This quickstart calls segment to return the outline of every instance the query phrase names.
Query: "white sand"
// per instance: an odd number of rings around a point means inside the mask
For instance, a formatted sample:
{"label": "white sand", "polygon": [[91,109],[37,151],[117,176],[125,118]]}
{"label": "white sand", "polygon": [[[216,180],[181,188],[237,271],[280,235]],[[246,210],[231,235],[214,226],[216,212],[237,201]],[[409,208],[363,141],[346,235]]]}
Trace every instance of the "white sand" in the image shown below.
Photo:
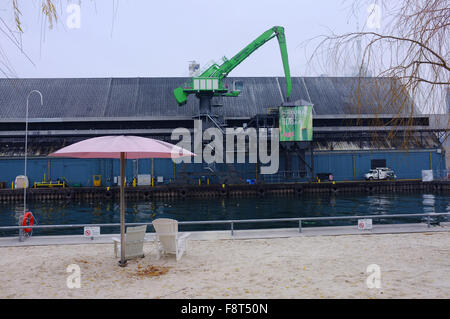
{"label": "white sand", "polygon": [[[325,236],[245,240],[190,241],[189,252],[177,263],[172,255],[157,261],[152,253],[153,243],[146,244],[144,250],[147,254],[145,258],[130,261],[127,268],[118,268],[112,244],[99,244],[17,247],[0,248],[0,298],[227,298],[450,298],[450,232],[434,233],[371,235]],[[366,282],[367,276],[366,269],[369,264],[378,264],[381,269],[381,289],[368,289]],[[65,271],[68,264],[78,264],[81,269],[81,288],[68,289],[66,279],[70,274]],[[136,271],[150,265],[171,267],[167,274],[156,277],[135,277]]]}

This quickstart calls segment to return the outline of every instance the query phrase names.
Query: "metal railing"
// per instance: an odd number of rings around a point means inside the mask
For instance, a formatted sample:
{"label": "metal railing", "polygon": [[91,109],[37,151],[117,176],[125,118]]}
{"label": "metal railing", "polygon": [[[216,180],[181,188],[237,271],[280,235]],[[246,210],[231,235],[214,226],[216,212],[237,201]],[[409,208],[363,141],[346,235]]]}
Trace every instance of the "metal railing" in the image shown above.
{"label": "metal railing", "polygon": [[[336,220],[369,219],[397,218],[414,217],[427,217],[427,228],[431,227],[431,218],[441,216],[450,216],[450,213],[423,213],[421,214],[403,214],[381,215],[364,215],[342,216],[318,217],[302,217],[286,218],[264,219],[251,219],[229,220],[196,221],[179,221],[178,225],[203,225],[208,224],[212,225],[223,224],[230,224],[231,236],[234,236],[234,228],[235,224],[252,223],[262,223],[285,222],[297,222],[299,232],[302,232],[302,223],[305,221],[317,221]],[[121,223],[109,223],[105,224],[79,224],[57,225],[44,225],[22,226],[0,226],[0,230],[18,230],[26,228],[39,229],[73,228],[96,227],[119,227]],[[150,221],[149,223],[126,223],[125,226],[153,225]]]}

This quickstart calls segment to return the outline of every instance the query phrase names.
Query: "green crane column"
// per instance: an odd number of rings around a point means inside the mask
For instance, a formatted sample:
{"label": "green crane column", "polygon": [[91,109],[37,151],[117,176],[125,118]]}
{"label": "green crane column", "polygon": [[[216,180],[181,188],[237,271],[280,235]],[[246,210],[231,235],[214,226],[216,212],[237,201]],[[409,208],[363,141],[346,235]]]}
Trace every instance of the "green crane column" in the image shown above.
{"label": "green crane column", "polygon": [[211,115],[211,100],[213,95],[211,94],[204,93],[202,94],[198,94],[197,96],[199,99],[199,111],[200,115],[202,115],[206,114]]}

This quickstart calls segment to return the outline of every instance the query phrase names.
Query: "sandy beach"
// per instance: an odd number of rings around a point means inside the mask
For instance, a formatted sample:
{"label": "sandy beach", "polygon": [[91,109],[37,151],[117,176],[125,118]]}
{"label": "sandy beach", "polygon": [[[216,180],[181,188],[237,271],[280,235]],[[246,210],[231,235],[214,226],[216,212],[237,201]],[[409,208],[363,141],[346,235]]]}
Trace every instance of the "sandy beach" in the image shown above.
{"label": "sandy beach", "polygon": [[[53,245],[47,246],[9,247],[0,248],[0,298],[249,298],[450,298],[450,232],[431,233],[367,235],[325,236],[240,240],[190,240],[188,253],[177,263],[172,255],[156,261],[153,243],[148,243],[144,246],[145,258],[128,261],[128,267],[122,268],[117,266],[118,259],[113,256],[113,244]],[[81,272],[81,287],[69,289],[67,285],[67,265],[78,264]],[[368,288],[366,281],[371,274],[365,271],[370,264],[379,265],[381,288]]]}

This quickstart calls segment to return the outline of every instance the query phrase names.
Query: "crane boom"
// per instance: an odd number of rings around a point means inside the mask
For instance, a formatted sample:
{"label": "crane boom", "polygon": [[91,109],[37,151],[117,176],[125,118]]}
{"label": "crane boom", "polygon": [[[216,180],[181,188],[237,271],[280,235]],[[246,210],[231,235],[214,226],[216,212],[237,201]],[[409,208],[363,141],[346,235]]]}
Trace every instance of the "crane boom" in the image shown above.
{"label": "crane boom", "polygon": [[273,38],[277,37],[279,44],[286,81],[286,87],[287,89],[286,98],[289,99],[292,88],[286,43],[284,28],[280,26],[275,26],[262,34],[234,56],[230,59],[224,58],[224,62],[220,65],[215,63],[202,72],[198,77],[193,77],[191,83],[183,87],[175,88],[174,93],[177,102],[180,106],[186,103],[188,95],[194,93],[206,93],[225,96],[238,96],[241,91],[230,91],[224,87],[222,81],[230,72],[255,51],[260,47]]}

